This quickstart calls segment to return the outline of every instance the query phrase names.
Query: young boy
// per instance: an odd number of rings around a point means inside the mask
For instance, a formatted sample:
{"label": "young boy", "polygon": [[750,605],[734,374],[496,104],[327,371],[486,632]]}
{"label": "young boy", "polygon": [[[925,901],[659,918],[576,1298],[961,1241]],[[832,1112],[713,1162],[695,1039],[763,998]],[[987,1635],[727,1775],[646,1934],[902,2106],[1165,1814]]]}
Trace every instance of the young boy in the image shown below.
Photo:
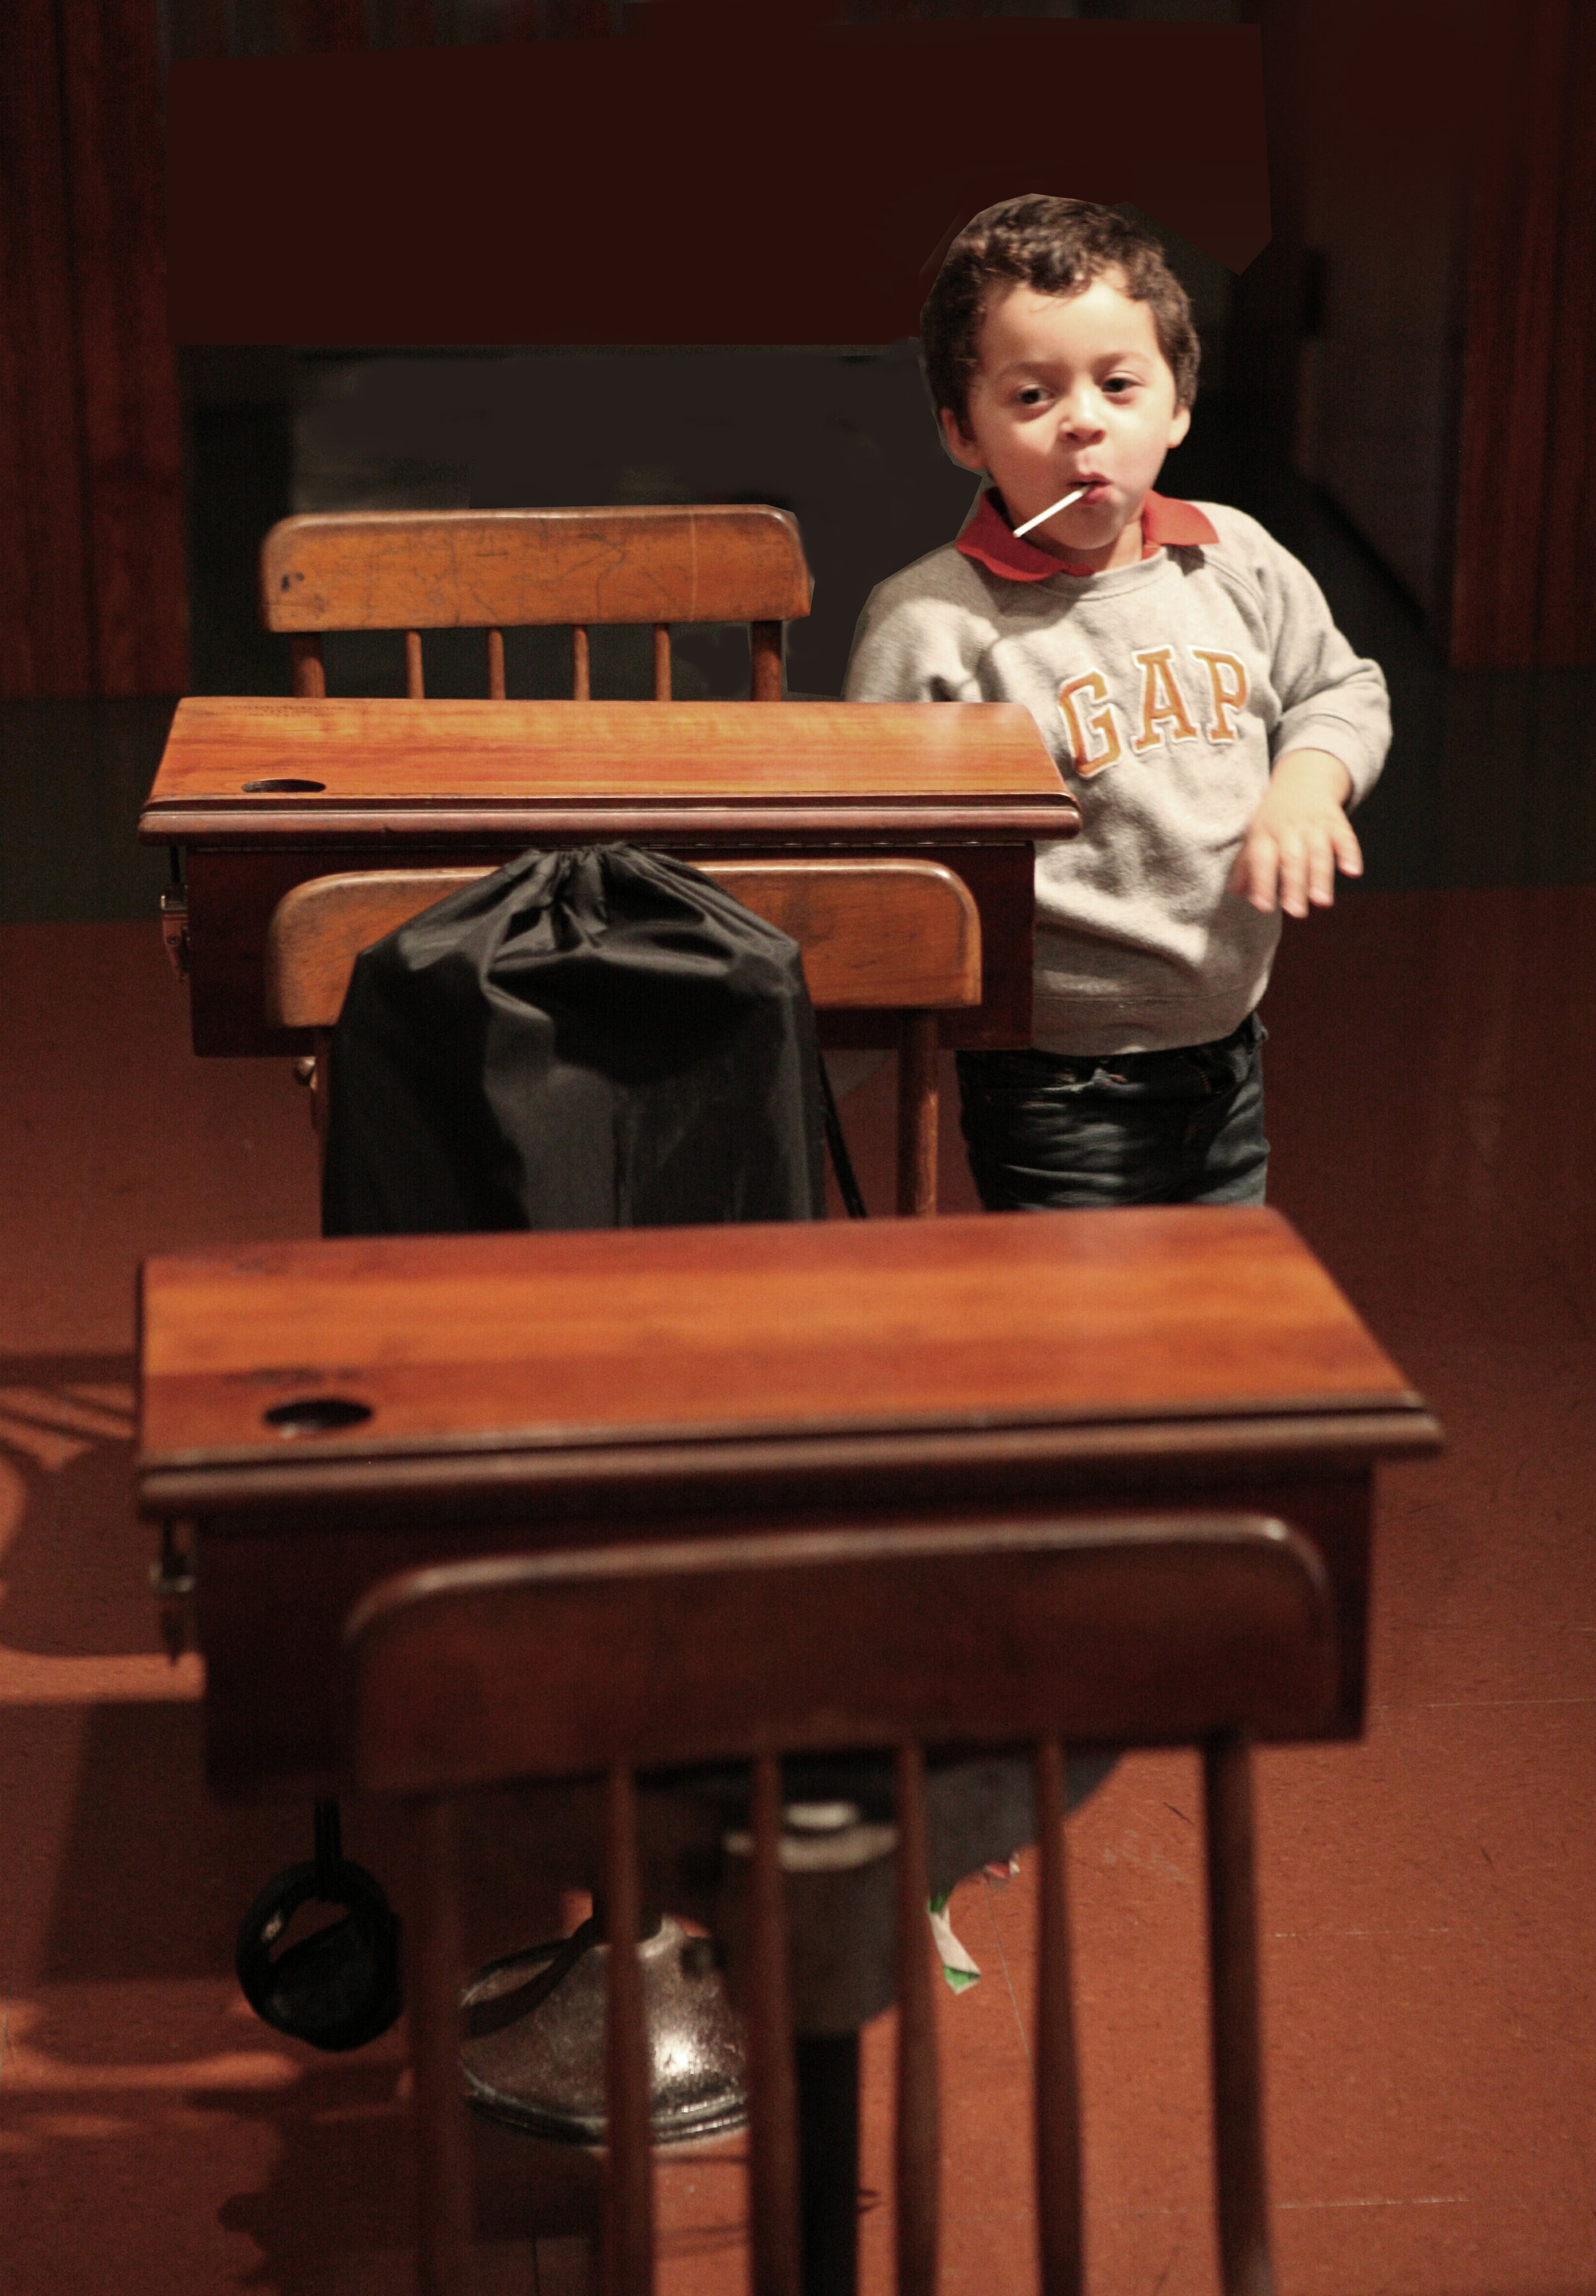
{"label": "young boy", "polygon": [[[1257,1015],[1285,911],[1296,917],[1332,901],[1334,873],[1363,865],[1346,810],[1373,785],[1390,740],[1386,686],[1377,665],[1354,656],[1308,571],[1243,512],[1163,499],[1151,490],[1166,454],[1187,434],[1199,353],[1188,300],[1153,234],[1109,208],[1032,194],[987,209],[954,240],[922,315],[922,362],[949,453],[989,480],[959,537],[876,587],[860,619],[844,690],[848,701],[1008,701],[1029,706],[1082,813],[1078,839],[1037,849],[1034,1045],[1027,1051],[960,1055],[963,1126],[977,1184],[986,1209],[1263,1201],[1266,1162]],[[1083,496],[1019,538],[1013,531],[1078,486]]]}

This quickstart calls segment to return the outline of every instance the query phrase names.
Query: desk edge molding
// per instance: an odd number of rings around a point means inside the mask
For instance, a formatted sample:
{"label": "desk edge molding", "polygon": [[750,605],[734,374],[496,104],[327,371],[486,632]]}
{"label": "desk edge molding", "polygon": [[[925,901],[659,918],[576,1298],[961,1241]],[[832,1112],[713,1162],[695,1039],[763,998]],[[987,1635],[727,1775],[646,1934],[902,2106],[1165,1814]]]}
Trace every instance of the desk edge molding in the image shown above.
{"label": "desk edge molding", "polygon": [[502,837],[521,840],[552,835],[606,840],[675,838],[828,837],[849,843],[863,836],[975,843],[1064,841],[1078,834],[1081,816],[1072,799],[1047,803],[956,804],[939,808],[936,803],[681,800],[600,802],[584,799],[488,800],[423,806],[410,798],[291,809],[163,800],[146,805],[138,820],[137,839],[143,844],[192,846],[217,850],[323,847],[336,840],[390,849],[400,843]]}
{"label": "desk edge molding", "polygon": [[1429,1456],[1444,1443],[1442,1427],[1417,1398],[1410,1405],[1338,1414],[1310,1412],[1228,1420],[1156,1419],[1106,1424],[943,1431],[923,1430],[713,1441],[700,1439],[528,1448],[443,1447],[433,1442],[377,1458],[345,1455],[263,1460],[255,1446],[246,1454],[152,1459],[137,1468],[137,1512],[147,1520],[258,1512],[274,1504],[322,1505],[448,1494],[503,1500],[516,1496],[579,1506],[585,1492],[647,1486],[741,1487],[757,1504],[759,1487],[780,1481],[788,1486],[977,1466],[1125,1466],[1238,1460],[1275,1471],[1286,1464],[1321,1472],[1359,1472],[1379,1462]]}

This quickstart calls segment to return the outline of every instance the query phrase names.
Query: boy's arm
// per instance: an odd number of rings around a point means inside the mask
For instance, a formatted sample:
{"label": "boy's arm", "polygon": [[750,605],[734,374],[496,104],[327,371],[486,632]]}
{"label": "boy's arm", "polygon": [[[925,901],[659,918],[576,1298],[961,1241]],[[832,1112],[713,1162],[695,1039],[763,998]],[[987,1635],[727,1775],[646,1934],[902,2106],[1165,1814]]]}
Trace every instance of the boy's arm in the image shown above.
{"label": "boy's arm", "polygon": [[1297,918],[1333,901],[1336,869],[1349,876],[1362,873],[1362,852],[1346,815],[1378,779],[1390,741],[1389,705],[1384,676],[1374,660],[1358,657],[1336,626],[1319,585],[1297,559],[1257,529],[1264,552],[1257,568],[1273,642],[1273,681],[1282,712],[1273,735],[1271,783],[1253,818],[1230,878],[1230,890],[1266,913],[1278,906]]}
{"label": "boy's arm", "polygon": [[1352,877],[1362,873],[1362,850],[1345,810],[1353,792],[1352,775],[1338,757],[1322,750],[1300,749],[1276,758],[1268,791],[1255,814],[1231,874],[1228,890],[1267,914],[1278,906],[1290,916],[1305,917],[1311,906],[1332,905],[1336,868]]}
{"label": "boy's arm", "polygon": [[1346,803],[1360,803],[1379,778],[1391,739],[1389,704],[1384,676],[1376,661],[1357,655],[1336,624],[1320,586],[1302,562],[1258,529],[1265,551],[1258,567],[1272,645],[1272,679],[1281,713],[1271,738],[1274,764],[1296,751],[1328,751],[1346,767],[1350,783]]}
{"label": "boy's arm", "polygon": [[844,679],[842,699],[850,701],[978,701],[984,698],[975,661],[979,640],[962,603],[942,594],[942,586],[928,582],[923,592],[900,576],[872,592],[860,617]]}

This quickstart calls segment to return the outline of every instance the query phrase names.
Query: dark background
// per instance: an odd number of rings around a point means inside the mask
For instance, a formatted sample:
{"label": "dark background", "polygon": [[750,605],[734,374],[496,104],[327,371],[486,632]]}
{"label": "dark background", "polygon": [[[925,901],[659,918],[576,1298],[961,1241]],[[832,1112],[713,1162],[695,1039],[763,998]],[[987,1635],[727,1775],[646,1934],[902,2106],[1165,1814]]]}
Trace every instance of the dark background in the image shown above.
{"label": "dark background", "polygon": [[[1271,238],[1239,273],[1175,231],[1144,188],[1211,168],[1238,175],[1234,145],[1256,132],[1242,88],[1230,111],[1200,88],[1159,119],[1139,73],[1095,70],[1093,166],[1121,165],[1118,181],[1076,182],[1053,141],[1059,102],[971,69],[961,101],[982,130],[1012,121],[1019,172],[1010,184],[970,178],[968,205],[1021,187],[1141,198],[1193,295],[1204,338],[1204,377],[1191,438],[1166,465],[1162,489],[1251,509],[1314,570],[1353,643],[1384,663],[1398,726],[1387,775],[1361,816],[1372,885],[1582,882],[1596,865],[1592,803],[1596,263],[1585,219],[1596,208],[1596,12],[1576,0],[7,0],[0,45],[0,917],[143,914],[159,873],[129,831],[180,691],[287,691],[286,644],[258,631],[253,568],[261,534],[294,509],[753,498],[796,511],[816,579],[814,616],[790,634],[791,686],[833,694],[870,585],[955,529],[971,483],[943,456],[908,340],[706,347],[193,342],[175,350],[167,334],[161,106],[169,66],[269,59],[279,88],[299,69],[364,72],[361,50],[496,49],[520,72],[588,42],[652,40],[700,181],[713,180],[716,121],[741,107],[773,119],[769,168],[844,211],[853,184],[869,212],[867,158],[814,119],[780,134],[779,43],[818,37],[869,48],[1002,37],[1020,15],[1066,59],[1090,20],[1259,35],[1266,103]],[[594,252],[618,306],[667,264],[723,283],[729,340],[739,333],[738,267],[717,266],[714,217],[689,246],[657,228],[666,193],[639,184],[635,234]],[[285,102],[277,173],[325,196],[325,242],[294,207],[283,244],[326,256],[349,232],[325,145]],[[684,638],[679,691],[731,694],[746,677],[746,644],[734,631]],[[330,644],[330,691],[402,691],[398,640]],[[562,691],[560,634],[519,633],[508,648],[511,692]],[[595,692],[647,692],[647,636],[610,632],[595,649]],[[479,639],[428,640],[429,691],[484,691]],[[896,316],[931,252],[916,238],[881,308]],[[447,140],[413,162],[448,208]],[[744,138],[723,208],[757,202]],[[626,186],[626,151],[599,134],[594,165]],[[220,305],[240,306],[224,234],[215,258]],[[397,244],[416,267],[418,311],[440,259]],[[445,245],[481,250],[457,216]],[[528,102],[528,144],[553,132]]]}

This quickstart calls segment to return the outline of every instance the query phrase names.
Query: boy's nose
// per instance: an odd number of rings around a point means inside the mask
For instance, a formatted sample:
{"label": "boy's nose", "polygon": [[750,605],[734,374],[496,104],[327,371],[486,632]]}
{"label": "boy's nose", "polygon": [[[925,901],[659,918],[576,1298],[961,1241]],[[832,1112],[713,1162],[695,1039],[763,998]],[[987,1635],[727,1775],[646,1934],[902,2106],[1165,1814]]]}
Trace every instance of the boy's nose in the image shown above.
{"label": "boy's nose", "polygon": [[1062,403],[1060,411],[1062,429],[1071,436],[1077,439],[1094,438],[1101,435],[1102,428],[1100,410],[1091,398],[1075,397]]}

